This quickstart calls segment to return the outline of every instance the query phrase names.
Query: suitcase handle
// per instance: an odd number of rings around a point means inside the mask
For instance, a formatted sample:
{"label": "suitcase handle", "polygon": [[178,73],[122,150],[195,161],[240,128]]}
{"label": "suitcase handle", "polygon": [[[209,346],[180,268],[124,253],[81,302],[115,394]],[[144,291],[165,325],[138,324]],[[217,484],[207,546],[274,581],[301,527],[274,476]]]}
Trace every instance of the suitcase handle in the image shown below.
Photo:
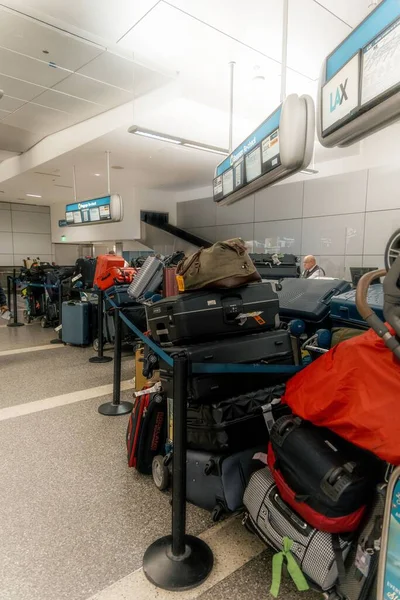
{"label": "suitcase handle", "polygon": [[[223,297],[221,302],[224,316],[224,321],[229,324],[234,324],[237,318],[243,311],[243,304],[242,297],[239,295],[235,296],[229,296]],[[236,308],[236,310],[231,310],[233,304]]]}
{"label": "suitcase handle", "polygon": [[321,303],[328,305],[329,303],[332,298],[333,297],[341,293],[340,292],[338,289],[334,288],[326,293],[322,298],[321,301]]}

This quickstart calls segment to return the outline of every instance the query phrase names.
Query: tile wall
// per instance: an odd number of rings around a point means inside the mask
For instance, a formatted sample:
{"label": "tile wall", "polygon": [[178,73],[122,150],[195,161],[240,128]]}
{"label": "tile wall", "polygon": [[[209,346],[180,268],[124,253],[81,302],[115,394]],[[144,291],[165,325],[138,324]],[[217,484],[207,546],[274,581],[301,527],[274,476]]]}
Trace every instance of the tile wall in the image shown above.
{"label": "tile wall", "polygon": [[32,258],[39,257],[44,261],[50,261],[54,260],[52,254],[50,212],[50,208],[46,206],[40,206],[0,202],[0,267],[5,266],[22,266],[22,260],[28,256]]}
{"label": "tile wall", "polygon": [[179,203],[177,210],[177,225],[211,241],[239,236],[253,243],[253,252],[278,251],[293,253],[301,257],[313,253],[329,276],[350,278],[349,267],[354,266],[383,267],[383,255],[386,244],[391,234],[400,227],[400,166],[389,166],[328,177],[278,185],[259,191],[238,202],[226,207],[217,207],[211,198],[202,199]]}

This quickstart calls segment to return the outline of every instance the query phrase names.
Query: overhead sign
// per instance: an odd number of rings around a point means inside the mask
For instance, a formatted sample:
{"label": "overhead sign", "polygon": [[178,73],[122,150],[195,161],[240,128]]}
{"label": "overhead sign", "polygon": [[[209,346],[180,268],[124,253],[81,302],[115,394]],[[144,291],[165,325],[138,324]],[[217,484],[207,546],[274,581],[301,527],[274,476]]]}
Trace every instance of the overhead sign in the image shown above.
{"label": "overhead sign", "polygon": [[214,201],[223,204],[230,204],[261,188],[281,180],[306,167],[311,161],[314,144],[315,120],[313,99],[309,96],[300,96],[292,94],[249,136],[216,168],[213,184],[214,194]]}
{"label": "overhead sign", "polygon": [[375,10],[325,59],[322,67],[319,85],[319,95],[317,109],[317,129],[320,142],[327,147],[350,145],[400,118],[400,0],[382,0]]}
{"label": "overhead sign", "polygon": [[77,202],[66,206],[65,221],[68,226],[96,224],[107,222],[112,222],[121,221],[123,217],[123,210],[122,199],[120,195],[114,194],[112,195],[94,199]]}

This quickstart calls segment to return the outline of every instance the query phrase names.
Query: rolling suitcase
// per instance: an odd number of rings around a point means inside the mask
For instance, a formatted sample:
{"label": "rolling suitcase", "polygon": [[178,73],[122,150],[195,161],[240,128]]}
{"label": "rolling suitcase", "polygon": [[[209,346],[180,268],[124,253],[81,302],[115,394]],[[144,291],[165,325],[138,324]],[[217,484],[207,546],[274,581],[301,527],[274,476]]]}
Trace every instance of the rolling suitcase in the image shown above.
{"label": "rolling suitcase", "polygon": [[147,292],[156,292],[161,286],[163,278],[163,262],[155,256],[151,257],[148,257],[139,271],[135,276],[133,281],[128,290],[129,295],[134,299],[142,297]]}
{"label": "rolling suitcase", "polygon": [[87,302],[71,302],[63,302],[62,307],[62,342],[74,345],[86,345],[90,343],[90,311],[91,305]]}
{"label": "rolling suitcase", "polygon": [[314,528],[331,533],[343,533],[355,531],[359,526],[371,499],[375,485],[381,476],[381,463],[375,456],[352,445],[326,429],[317,427],[292,415],[282,417],[276,421],[271,430],[268,452],[268,464],[282,499]]}
{"label": "rolling suitcase", "polygon": [[279,314],[282,320],[287,321],[298,318],[306,322],[306,324],[320,327],[328,318],[330,314],[331,301],[333,297],[348,291],[351,287],[350,283],[343,280],[309,279],[302,279],[285,279],[281,281],[282,289],[277,291],[279,299]]}
{"label": "rolling suitcase", "polygon": [[120,285],[131,284],[136,271],[135,269],[131,268],[120,267],[112,266],[103,275],[96,277],[95,283],[98,288],[102,290],[106,290],[115,285]]}
{"label": "rolling suitcase", "polygon": [[[261,408],[284,395],[285,385],[276,385],[223,400],[212,405],[189,406],[187,410],[187,447],[194,450],[201,450],[211,452],[238,452],[259,445],[265,447],[268,434]],[[290,412],[287,406],[280,403],[273,410],[273,418],[277,418]]]}
{"label": "rolling suitcase", "polygon": [[[334,327],[339,327],[356,328],[365,330],[370,328],[358,312],[355,299],[356,295],[356,290],[351,290],[343,294],[333,297],[331,303],[331,319]],[[368,287],[367,296],[367,303],[383,322],[385,321],[383,313],[384,298],[383,287],[382,283]]]}
{"label": "rolling suitcase", "polygon": [[93,288],[94,280],[97,258],[86,258],[81,258],[77,259],[73,276],[72,283],[79,280],[81,281],[84,288]]}
{"label": "rolling suitcase", "polygon": [[268,545],[280,553],[284,549],[286,537],[292,541],[291,553],[306,577],[324,591],[331,590],[338,579],[339,571],[344,572],[344,562],[351,548],[351,540],[348,536],[342,537],[315,529],[306,522],[283,501],[268,467],[255,472],[252,476],[244,494],[244,504],[247,510],[244,521],[247,527],[256,533]]}
{"label": "rolling suitcase", "polygon": [[177,296],[179,292],[176,277],[176,267],[165,267],[163,274],[163,297],[170,297]]}
{"label": "rolling suitcase", "polygon": [[211,453],[192,450],[187,450],[187,480],[186,493],[187,501],[201,508],[213,512],[212,519],[217,522],[225,513],[237,511],[243,507],[243,497],[246,486],[252,474],[260,465],[259,461],[253,459],[254,455],[260,451],[260,446],[230,455]]}
{"label": "rolling suitcase", "polygon": [[249,254],[252,260],[263,280],[267,279],[274,280],[285,278],[298,278],[300,275],[300,271],[297,265],[297,257],[292,254],[273,255],[271,254]]}
{"label": "rolling suitcase", "polygon": [[111,254],[104,255],[97,256],[96,271],[95,269],[94,284],[98,289],[106,289],[103,287],[103,278],[108,278],[108,274],[111,268],[115,267],[119,268],[123,268],[125,264],[125,260],[122,256],[118,256]]}
{"label": "rolling suitcase", "polygon": [[131,306],[139,306],[136,300],[134,300],[129,296],[128,291],[128,285],[115,285],[108,289],[104,297],[105,299],[105,306],[106,310],[114,308],[108,300],[112,300],[117,306],[123,308]]}
{"label": "rolling suitcase", "polygon": [[151,474],[153,458],[157,455],[164,454],[164,448],[166,439],[167,415],[167,409],[165,396],[160,391],[160,385],[155,383],[155,386],[135,393],[134,407],[129,419],[126,435],[126,440],[128,463],[129,467],[133,467],[143,474]]}
{"label": "rolling suitcase", "polygon": [[246,334],[264,331],[275,328],[279,326],[279,310],[278,297],[269,282],[252,284],[239,288],[234,288],[221,291],[213,290],[207,290],[186,293],[172,298],[167,298],[146,307],[148,323],[153,339],[158,343],[165,346],[217,338],[224,336]]}
{"label": "rolling suitcase", "polygon": [[[256,363],[290,365],[294,364],[290,335],[285,330],[274,330],[250,335],[231,338],[195,345],[164,348],[168,354],[184,352],[192,363]],[[247,375],[231,373],[232,374],[216,374],[194,375],[188,380],[188,399],[191,404],[207,403],[216,402],[226,398],[263,388],[269,385],[286,381],[289,376],[281,374],[252,374]],[[173,384],[172,369],[160,360],[160,376],[167,393],[171,397],[173,390]]]}

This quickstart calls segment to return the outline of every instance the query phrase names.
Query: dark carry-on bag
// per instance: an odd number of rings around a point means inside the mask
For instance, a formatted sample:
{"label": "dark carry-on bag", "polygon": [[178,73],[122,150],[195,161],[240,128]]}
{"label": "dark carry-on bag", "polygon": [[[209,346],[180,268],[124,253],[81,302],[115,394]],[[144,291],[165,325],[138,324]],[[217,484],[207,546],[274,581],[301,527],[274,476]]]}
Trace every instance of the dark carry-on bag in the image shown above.
{"label": "dark carry-on bag", "polygon": [[264,467],[253,474],[244,494],[244,504],[248,512],[245,517],[246,525],[252,530],[257,533],[264,542],[279,552],[284,549],[285,537],[292,541],[291,553],[306,577],[324,591],[332,589],[338,578],[339,572],[343,572],[345,559],[350,550],[351,542],[348,538],[317,530],[304,520],[283,501],[269,469]]}
{"label": "dark carry-on bag", "polygon": [[253,456],[260,451],[260,446],[233,454],[213,454],[192,450],[187,450],[187,501],[201,508],[213,512],[212,519],[217,522],[225,513],[237,511],[243,507],[243,497],[246,486],[252,474],[260,465],[259,461],[253,460]]}
{"label": "dark carry-on bag", "polygon": [[[166,348],[166,353],[185,353],[191,363],[258,363],[282,365],[293,365],[293,355],[290,336],[286,330],[274,330],[251,335],[237,337],[195,345]],[[247,392],[263,388],[270,384],[279,383],[287,380],[288,375],[276,374],[267,375],[263,374],[218,374],[194,375],[188,379],[188,400],[192,403],[209,402],[216,402],[224,398],[232,397]],[[160,360],[161,379],[168,393],[172,393],[172,369]]]}
{"label": "dark carry-on bag", "polygon": [[279,307],[278,298],[270,283],[254,283],[245,287],[221,291],[207,290],[188,293],[176,297],[163,299],[146,308],[148,323],[153,339],[162,345],[173,345],[191,342],[198,340],[214,339],[223,336],[245,334],[259,332],[277,327],[279,323]]}
{"label": "dark carry-on bag", "polygon": [[[359,313],[356,306],[356,290],[351,290],[343,294],[333,297],[331,303],[331,318],[332,322],[335,327],[348,327],[369,330],[369,326]],[[383,284],[377,284],[368,288],[367,297],[367,303],[383,322],[385,321],[383,313],[384,299]]]}
{"label": "dark carry-on bag", "polygon": [[281,417],[272,427],[268,452],[268,463],[282,498],[288,504],[313,527],[331,533],[342,533],[355,531],[359,526],[378,480],[381,463],[375,456],[352,445],[326,429],[319,428],[292,415]]}
{"label": "dark carry-on bag", "polygon": [[157,389],[151,388],[136,393],[133,410],[129,419],[126,435],[126,441],[128,461],[128,465],[137,469],[140,473],[147,474],[151,474],[153,458],[157,455],[164,454],[164,449],[166,440],[167,424],[167,405],[165,396],[159,390],[160,386],[156,384]]}
{"label": "dark carry-on bag", "polygon": [[279,255],[267,254],[250,254],[250,257],[262,278],[263,279],[270,279],[275,280],[285,278],[296,278],[300,276],[299,268],[297,265],[297,257],[292,254],[283,254]]}
{"label": "dark carry-on bag", "polygon": [[73,282],[78,280],[82,282],[84,288],[91,288],[93,287],[96,268],[97,260],[96,258],[79,258],[76,262],[73,277]]}
{"label": "dark carry-on bag", "polygon": [[[224,400],[212,405],[189,406],[187,414],[187,442],[188,448],[213,452],[237,452],[259,445],[265,444],[268,437],[268,433],[262,412],[262,407],[283,396],[285,388],[284,384],[269,387]],[[273,410],[273,417],[277,418],[291,411],[287,406],[279,403]]]}
{"label": "dark carry-on bag", "polygon": [[111,304],[108,300],[112,300],[118,307],[128,307],[139,306],[136,300],[131,298],[128,293],[128,285],[115,285],[107,290],[105,297],[105,306],[106,310],[114,307]]}
{"label": "dark carry-on bag", "polygon": [[296,318],[301,319],[310,324],[319,325],[325,321],[330,315],[330,311],[331,301],[334,296],[347,292],[350,288],[350,283],[342,280],[310,279],[304,279],[285,279],[281,281],[282,290],[278,290],[279,304],[279,314],[281,318],[286,321]]}

